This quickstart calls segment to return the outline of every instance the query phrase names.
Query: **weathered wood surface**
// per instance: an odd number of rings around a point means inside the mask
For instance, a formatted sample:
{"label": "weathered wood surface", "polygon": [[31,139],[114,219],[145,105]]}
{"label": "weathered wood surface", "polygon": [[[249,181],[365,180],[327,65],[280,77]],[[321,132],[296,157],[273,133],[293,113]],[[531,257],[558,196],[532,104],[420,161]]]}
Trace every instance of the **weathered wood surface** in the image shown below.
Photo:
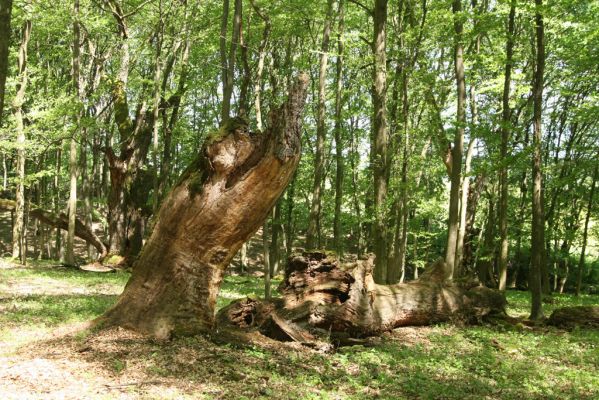
{"label": "weathered wood surface", "polygon": [[449,280],[445,264],[442,260],[432,264],[418,280],[407,283],[392,285],[376,285],[373,279],[374,257],[342,265],[332,256],[317,252],[297,254],[289,260],[284,281],[279,288],[283,298],[273,302],[263,302],[247,299],[232,303],[219,312],[218,321],[223,329],[233,328],[258,329],[267,336],[303,342],[311,342],[323,337],[342,339],[377,335],[400,326],[415,325],[426,325],[446,321],[473,321],[493,313],[504,313],[505,297],[501,292],[484,287],[463,286]]}
{"label": "weathered wood surface", "polygon": [[218,132],[206,140],[196,160],[188,168],[163,203],[158,214],[155,227],[133,268],[132,276],[116,305],[96,322],[108,325],[118,325],[160,338],[167,338],[174,334],[189,335],[213,329],[215,320],[215,304],[224,272],[237,251],[261,225],[292,177],[300,159],[302,114],[307,90],[308,77],[303,73],[291,89],[288,99],[281,107],[270,112],[267,131],[252,133],[244,123],[227,124]]}

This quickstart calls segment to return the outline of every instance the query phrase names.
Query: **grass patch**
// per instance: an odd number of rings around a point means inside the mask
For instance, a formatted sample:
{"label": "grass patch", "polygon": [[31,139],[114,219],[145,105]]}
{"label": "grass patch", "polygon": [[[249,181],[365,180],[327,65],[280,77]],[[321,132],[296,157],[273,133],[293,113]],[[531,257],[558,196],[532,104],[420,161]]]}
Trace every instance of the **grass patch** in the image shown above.
{"label": "grass patch", "polygon": [[[95,333],[86,332],[71,339],[77,347],[90,346],[93,350],[61,356],[102,366],[97,372],[86,371],[83,379],[93,380],[103,373],[129,383],[143,378],[146,382],[163,382],[169,389],[127,387],[127,394],[151,398],[213,398],[364,399],[368,398],[397,399],[588,399],[599,398],[599,331],[580,328],[569,332],[551,328],[532,330],[523,326],[491,325],[460,327],[442,324],[430,327],[399,329],[383,336],[382,341],[373,347],[356,346],[339,349],[335,354],[324,355],[303,349],[219,346],[201,337],[175,339],[167,344],[139,338],[103,338],[94,343]],[[69,323],[89,320],[99,315],[113,303],[129,277],[128,273],[104,274],[58,268],[43,263],[26,268],[0,268],[0,352],[16,362],[25,358],[22,349],[34,342],[21,332],[33,332],[32,338],[53,349],[71,345],[47,339],[50,330]],[[238,298],[263,296],[263,281],[259,278],[244,276],[226,276],[217,302],[219,308]],[[547,316],[555,307],[599,304],[599,296],[554,295],[554,304],[544,304]],[[508,291],[509,313],[514,316],[527,316],[530,296],[527,292]],[[275,280],[273,288],[281,281]]]}
{"label": "grass patch", "polygon": [[[544,314],[548,316],[557,308],[575,306],[599,305],[599,295],[594,295],[582,294],[577,297],[570,294],[564,294],[554,293],[550,298],[550,302],[544,302],[543,306]],[[517,317],[527,317],[530,313],[530,292],[526,291],[510,290],[506,292],[508,304],[508,314]]]}

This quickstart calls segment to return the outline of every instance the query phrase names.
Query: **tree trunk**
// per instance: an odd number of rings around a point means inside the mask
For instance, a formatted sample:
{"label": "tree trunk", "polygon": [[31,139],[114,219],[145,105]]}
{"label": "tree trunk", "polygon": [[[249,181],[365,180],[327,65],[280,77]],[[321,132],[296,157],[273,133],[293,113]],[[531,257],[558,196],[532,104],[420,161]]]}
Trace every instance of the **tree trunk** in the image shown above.
{"label": "tree trunk", "polygon": [[448,280],[449,274],[445,263],[440,260],[430,266],[418,280],[407,283],[391,285],[375,285],[372,274],[376,268],[372,257],[342,266],[335,257],[329,257],[323,253],[306,253],[290,258],[284,280],[279,289],[283,297],[268,304],[250,299],[240,300],[222,309],[218,315],[219,329],[234,328],[258,329],[265,335],[282,340],[293,340],[305,343],[313,343],[322,338],[330,338],[334,341],[376,335],[400,326],[427,325],[439,322],[463,320],[468,321],[479,319],[492,313],[503,313],[506,302],[502,293],[488,288],[476,286],[459,286]]}
{"label": "tree trunk", "polygon": [[500,176],[499,228],[500,234],[499,269],[499,290],[506,290],[507,276],[508,250],[509,241],[508,238],[508,226],[507,222],[508,216],[508,167],[507,163],[509,135],[510,137],[511,112],[509,104],[514,40],[515,24],[515,16],[516,0],[511,0],[508,21],[508,25],[506,45],[506,57],[502,103],[501,149],[500,154],[501,163]]}
{"label": "tree trunk", "polygon": [[271,276],[274,276],[280,272],[280,251],[281,223],[281,219],[282,215],[281,210],[281,201],[278,201],[274,207],[272,211],[271,226],[271,238],[269,266],[271,274]]}
{"label": "tree trunk", "polygon": [[224,123],[230,117],[230,95],[227,104],[225,92],[227,87],[228,73],[227,44],[228,22],[229,18],[230,2],[229,0],[223,0],[220,35],[219,42],[220,57],[221,79],[223,90],[223,101],[221,107],[221,123]]}
{"label": "tree trunk", "polygon": [[455,75],[457,91],[457,113],[454,142],[452,150],[452,164],[450,178],[451,185],[450,190],[447,245],[445,261],[450,271],[450,278],[453,278],[455,267],[456,251],[458,239],[459,221],[459,211],[462,159],[464,136],[464,129],[466,121],[465,107],[466,97],[466,88],[465,83],[462,35],[463,37],[462,9],[461,0],[453,0],[452,6],[454,22],[455,41],[454,58]]}
{"label": "tree trunk", "polygon": [[343,202],[344,159],[343,154],[342,128],[343,118],[342,112],[343,106],[343,80],[344,44],[343,40],[344,26],[344,0],[339,0],[338,13],[338,27],[336,73],[335,113],[334,140],[335,138],[335,159],[336,163],[335,186],[335,207],[333,227],[334,239],[334,248],[340,258],[343,257],[343,232],[341,220],[341,210]]}
{"label": "tree trunk", "polygon": [[[11,26],[11,22],[12,0],[0,0],[0,127],[3,121],[3,116],[5,92],[5,85],[8,72],[8,62]],[[5,155],[3,153],[4,169],[6,171]],[[4,191],[6,188],[5,183],[4,185]],[[6,178],[4,180],[6,183]]]}
{"label": "tree trunk", "polygon": [[[68,217],[64,213],[56,214],[37,207],[29,209],[29,219],[33,218],[47,225],[55,228],[58,230],[68,230]],[[85,223],[76,218],[75,232],[74,236],[78,237],[84,240],[89,244],[93,246],[97,249],[99,258],[104,258],[107,254],[107,245],[101,241]],[[5,199],[0,199],[0,211],[14,211],[16,208],[16,201]]]}
{"label": "tree trunk", "polygon": [[154,60],[153,98],[152,111],[153,115],[152,134],[152,146],[151,150],[153,169],[153,185],[152,208],[153,213],[157,213],[160,200],[160,156],[159,124],[161,91],[161,83],[163,71],[163,63],[161,59],[164,36],[163,7],[162,0],[158,1],[159,16],[159,22],[155,32],[156,40],[156,50]]}
{"label": "tree trunk", "polygon": [[373,44],[374,61],[372,98],[373,110],[373,143],[371,153],[371,160],[373,172],[374,186],[373,211],[374,217],[372,237],[374,244],[374,251],[377,258],[377,265],[374,274],[375,281],[379,283],[387,283],[388,263],[386,205],[388,186],[388,145],[389,139],[388,134],[386,105],[387,101],[386,36],[386,25],[388,4],[388,0],[375,0],[373,16],[374,21]]}
{"label": "tree trunk", "polygon": [[[469,175],[471,168],[471,163],[474,150],[475,138],[471,137],[467,148],[465,160],[464,174],[462,181],[460,197],[459,226],[456,247],[454,271],[454,276],[458,277],[463,275],[464,271],[462,263],[463,263],[464,253],[464,244],[466,236],[468,203],[470,188],[470,179]],[[473,103],[473,115],[475,115],[475,106]],[[473,86],[472,88],[472,96],[475,96]],[[477,119],[473,117],[474,122]]]}
{"label": "tree trunk", "polygon": [[295,200],[296,178],[296,173],[295,173],[288,188],[286,192],[286,201],[287,205],[285,223],[286,249],[286,259],[292,254],[294,239],[295,238],[294,231],[294,204]]}
{"label": "tree trunk", "polygon": [[477,260],[477,273],[479,281],[484,285],[491,287],[495,287],[495,280],[493,272],[494,245],[495,231],[495,222],[496,224],[494,207],[495,203],[493,194],[488,199],[488,214],[484,234],[484,241],[480,250],[480,255]]}
{"label": "tree trunk", "polygon": [[585,266],[585,257],[586,249],[588,238],[588,231],[590,219],[591,214],[593,206],[594,194],[598,177],[599,171],[599,167],[595,159],[595,166],[592,179],[592,183],[591,190],[589,194],[588,202],[587,207],[587,213],[585,219],[583,234],[583,239],[581,252],[579,262],[577,274],[576,289],[576,296],[580,295],[582,283],[582,278]]}
{"label": "tree trunk", "polygon": [[268,220],[266,220],[262,226],[262,242],[263,256],[264,288],[264,299],[270,299],[272,294],[271,285],[271,280],[270,255],[270,242],[268,238]]}
{"label": "tree trunk", "polygon": [[[69,175],[70,179],[69,186],[69,196],[67,208],[68,218],[68,225],[66,245],[65,260],[66,264],[75,266],[74,243],[77,207],[77,177],[78,173],[77,152],[77,140],[75,134],[81,130],[81,111],[77,110],[75,118],[76,132],[71,139],[69,149]],[[81,64],[80,53],[80,49],[79,0],[74,0],[73,11],[74,16],[73,29],[72,65],[74,94],[77,100],[81,100],[82,96],[80,65]]]}
{"label": "tree trunk", "polygon": [[[221,124],[226,122],[230,115],[231,101],[234,87],[235,63],[237,55],[237,48],[239,41],[241,29],[242,9],[242,0],[235,0],[231,45],[229,51],[229,57],[227,62],[226,56],[222,58],[223,52],[226,54],[226,44],[225,39],[221,36],[221,61],[225,59],[223,77],[223,100],[221,112]],[[223,22],[221,28],[221,35],[226,37],[228,13],[229,4],[229,0],[224,1],[225,6],[223,14]],[[222,48],[224,42],[225,49]]]}
{"label": "tree trunk", "polygon": [[262,131],[262,119],[261,100],[262,78],[264,67],[264,62],[266,54],[266,48],[268,44],[272,27],[271,22],[266,13],[265,13],[256,5],[254,0],[249,0],[254,10],[265,23],[263,34],[258,51],[258,60],[256,70],[256,75],[254,87],[255,103],[254,101],[257,125],[257,130]]}
{"label": "tree trunk", "polygon": [[261,134],[250,134],[242,124],[224,127],[205,141],[197,159],[189,166],[162,205],[153,231],[135,265],[132,276],[116,305],[105,313],[98,321],[107,325],[121,325],[162,339],[175,334],[193,334],[213,328],[216,299],[224,272],[241,245],[258,229],[289,182],[299,162],[301,142],[301,116],[305,100],[308,77],[303,73],[292,89],[286,103],[271,113],[268,130]]}
{"label": "tree trunk", "polygon": [[318,88],[317,124],[315,156],[314,165],[314,175],[311,205],[306,236],[306,248],[311,249],[320,248],[322,244],[320,242],[320,236],[321,201],[325,171],[325,153],[326,131],[326,84],[329,46],[334,4],[334,0],[328,0],[326,16],[324,24],[320,57]]}
{"label": "tree trunk", "polygon": [[533,100],[534,104],[533,121],[534,130],[533,141],[533,151],[532,174],[533,185],[532,196],[531,261],[529,284],[532,296],[531,312],[530,319],[539,320],[543,318],[542,301],[542,276],[544,256],[545,232],[542,185],[542,158],[541,154],[542,132],[542,104],[545,56],[544,47],[544,27],[541,12],[542,0],[535,0],[536,10],[535,14],[536,28],[536,65],[533,86]]}
{"label": "tree trunk", "polygon": [[30,19],[26,19],[21,30],[21,42],[18,55],[18,75],[17,91],[12,105],[16,128],[17,136],[16,140],[17,148],[17,154],[16,177],[17,177],[16,190],[15,222],[13,226],[13,238],[12,257],[26,259],[25,249],[23,248],[25,225],[25,188],[24,184],[25,176],[25,163],[26,159],[25,150],[25,144],[26,138],[25,134],[22,107],[24,103],[28,79],[27,60],[28,62],[28,45],[32,28],[32,23]]}

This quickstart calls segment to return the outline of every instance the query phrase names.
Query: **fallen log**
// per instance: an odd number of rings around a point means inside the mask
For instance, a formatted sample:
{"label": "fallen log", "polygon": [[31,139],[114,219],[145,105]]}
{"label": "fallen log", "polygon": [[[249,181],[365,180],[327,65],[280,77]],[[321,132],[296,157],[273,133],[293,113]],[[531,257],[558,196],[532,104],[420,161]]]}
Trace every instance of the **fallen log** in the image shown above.
{"label": "fallen log", "polygon": [[548,325],[569,329],[579,326],[582,327],[599,328],[599,306],[575,306],[571,307],[566,307],[555,309],[547,321]]}
{"label": "fallen log", "polygon": [[[29,217],[36,219],[42,223],[63,230],[68,230],[68,217],[65,213],[56,214],[38,207],[32,207],[29,212]],[[95,247],[98,253],[98,259],[100,260],[106,257],[108,253],[107,246],[99,237],[95,235],[91,229],[84,224],[78,217],[76,220],[75,232],[75,236],[85,241]],[[16,206],[16,202],[8,199],[0,199],[0,211],[14,211]]]}
{"label": "fallen log", "polygon": [[376,285],[373,279],[374,257],[343,265],[332,255],[319,252],[306,252],[290,257],[285,273],[285,278],[279,288],[282,298],[269,302],[247,299],[237,301],[222,309],[216,318],[222,329],[242,328],[248,330],[256,329],[267,336],[281,340],[290,340],[307,343],[320,341],[324,337],[340,341],[349,338],[358,338],[377,335],[397,327],[412,325],[427,325],[445,321],[457,321],[472,322],[494,313],[505,314],[505,297],[501,292],[481,286],[465,286],[449,280],[445,263],[440,260],[432,264],[419,279],[408,283],[389,285]]}

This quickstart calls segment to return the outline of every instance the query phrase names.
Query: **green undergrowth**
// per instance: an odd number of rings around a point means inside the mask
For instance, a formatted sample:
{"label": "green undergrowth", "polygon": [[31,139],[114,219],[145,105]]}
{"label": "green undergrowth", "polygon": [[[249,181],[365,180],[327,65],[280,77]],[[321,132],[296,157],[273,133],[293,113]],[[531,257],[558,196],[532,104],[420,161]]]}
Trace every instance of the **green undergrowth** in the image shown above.
{"label": "green undergrowth", "polygon": [[[531,328],[521,324],[501,324],[460,327],[442,324],[431,327],[397,329],[370,345],[340,348],[334,354],[322,354],[304,348],[218,345],[202,337],[175,339],[167,343],[145,340],[114,341],[111,345],[74,356],[93,361],[108,373],[125,381],[141,374],[148,382],[160,381],[169,386],[168,396],[141,388],[130,388],[131,394],[143,398],[250,399],[258,398],[289,399],[588,399],[599,398],[599,331],[586,329],[567,331],[550,328]],[[88,320],[98,316],[113,303],[129,277],[128,273],[94,273],[54,267],[48,262],[25,267],[0,268],[0,354],[18,356],[19,349],[27,343],[21,336],[24,331],[42,333],[69,323]],[[263,296],[262,278],[247,276],[226,276],[218,302],[220,308],[236,298]],[[553,295],[553,304],[544,304],[547,316],[556,307],[586,304],[599,304],[599,296]],[[508,291],[508,312],[513,316],[525,316],[528,312],[528,292]]]}

